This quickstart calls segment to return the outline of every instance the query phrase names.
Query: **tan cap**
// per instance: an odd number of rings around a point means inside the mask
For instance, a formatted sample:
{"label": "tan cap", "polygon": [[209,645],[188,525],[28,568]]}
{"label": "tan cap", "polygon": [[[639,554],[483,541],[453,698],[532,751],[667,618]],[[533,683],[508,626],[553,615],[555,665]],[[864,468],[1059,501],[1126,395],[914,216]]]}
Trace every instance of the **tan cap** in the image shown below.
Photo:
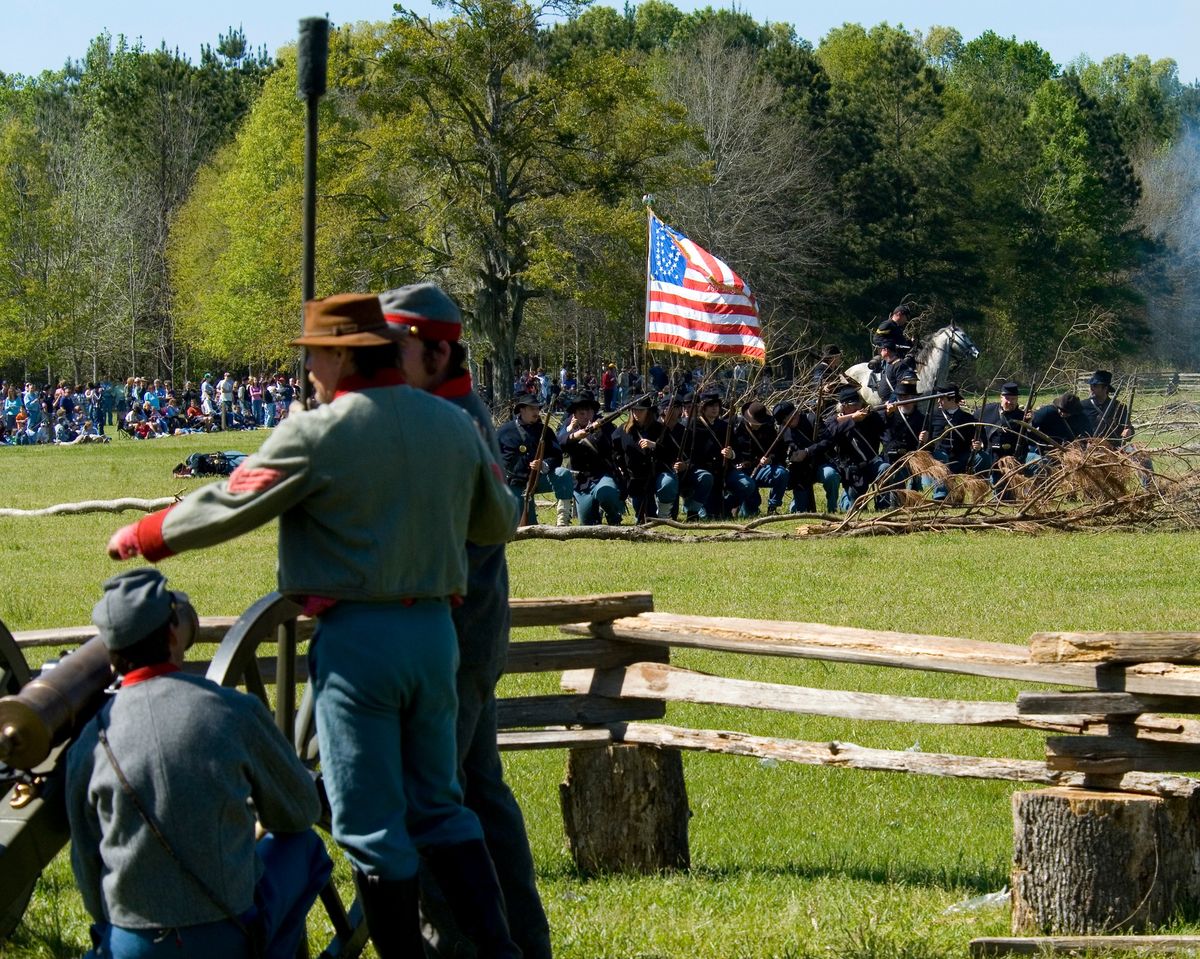
{"label": "tan cap", "polygon": [[380,307],[379,299],[376,295],[351,293],[310,300],[305,303],[305,319],[303,336],[292,341],[292,346],[376,346],[401,341],[407,334],[407,328],[387,323]]}

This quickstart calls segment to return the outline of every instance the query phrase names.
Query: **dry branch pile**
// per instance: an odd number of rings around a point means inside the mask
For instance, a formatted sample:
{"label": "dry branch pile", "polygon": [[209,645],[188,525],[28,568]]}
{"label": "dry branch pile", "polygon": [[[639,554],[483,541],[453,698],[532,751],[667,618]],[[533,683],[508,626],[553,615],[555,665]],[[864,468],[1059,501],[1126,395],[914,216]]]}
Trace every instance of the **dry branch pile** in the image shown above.
{"label": "dry branch pile", "polygon": [[[1117,529],[1140,530],[1184,530],[1200,528],[1200,471],[1194,467],[1195,453],[1186,447],[1127,452],[1098,444],[1068,446],[1045,457],[1032,476],[1011,456],[996,463],[996,484],[981,476],[951,474],[945,465],[920,450],[905,462],[910,474],[927,476],[947,487],[946,500],[935,503],[927,491],[890,489],[895,508],[873,513],[867,511],[880,487],[873,488],[844,517],[827,514],[792,514],[762,517],[746,523],[727,522],[696,525],[656,519],[636,527],[529,527],[518,531],[516,538],[575,539],[579,538],[655,542],[715,542],[816,537],[893,535],[917,532],[1001,530],[1016,533]],[[807,520],[787,533],[767,528]],[[884,488],[893,481],[886,473],[880,481]]]}

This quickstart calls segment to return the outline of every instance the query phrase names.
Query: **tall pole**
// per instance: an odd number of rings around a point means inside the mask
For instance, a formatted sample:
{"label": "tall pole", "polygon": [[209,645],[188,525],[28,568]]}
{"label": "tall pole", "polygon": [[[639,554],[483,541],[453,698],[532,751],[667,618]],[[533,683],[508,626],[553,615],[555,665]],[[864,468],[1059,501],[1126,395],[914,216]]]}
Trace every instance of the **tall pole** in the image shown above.
{"label": "tall pole", "polygon": [[[318,138],[318,107],[320,98],[326,91],[327,74],[329,21],[324,18],[313,17],[300,20],[297,57],[298,95],[306,101],[306,118],[304,164],[303,241],[301,331],[304,326],[304,304],[315,297],[316,174]],[[302,348],[299,382],[299,402],[306,408],[309,395],[309,389],[306,372],[307,350]]]}

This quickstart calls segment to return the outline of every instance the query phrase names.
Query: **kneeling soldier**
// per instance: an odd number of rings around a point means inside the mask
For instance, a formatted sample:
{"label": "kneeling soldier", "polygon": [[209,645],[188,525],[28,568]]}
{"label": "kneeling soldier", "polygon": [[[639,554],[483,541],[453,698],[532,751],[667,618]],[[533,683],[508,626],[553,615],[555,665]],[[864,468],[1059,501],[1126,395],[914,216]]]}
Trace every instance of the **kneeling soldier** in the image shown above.
{"label": "kneeling soldier", "polygon": [[[119,692],[102,707],[70,750],[67,762],[67,808],[72,835],[71,862],[85,905],[93,920],[94,957],[294,957],[304,932],[306,913],[329,877],[332,864],[319,837],[310,828],[321,810],[313,781],[261,703],[253,697],[180,671],[184,653],[194,636],[196,621],[184,595],[169,591],[162,573],[141,567],[109,579],[92,614],[116,672],[124,677]],[[269,834],[255,844],[255,819]]]}
{"label": "kneeling soldier", "polygon": [[542,420],[540,399],[532,394],[523,393],[515,395],[513,418],[499,428],[496,433],[508,484],[522,501],[527,526],[538,523],[532,497],[524,504],[530,473],[536,471],[538,475],[534,492],[553,491],[558,504],[558,526],[569,526],[575,481],[571,472],[561,465],[563,456],[555,433]]}

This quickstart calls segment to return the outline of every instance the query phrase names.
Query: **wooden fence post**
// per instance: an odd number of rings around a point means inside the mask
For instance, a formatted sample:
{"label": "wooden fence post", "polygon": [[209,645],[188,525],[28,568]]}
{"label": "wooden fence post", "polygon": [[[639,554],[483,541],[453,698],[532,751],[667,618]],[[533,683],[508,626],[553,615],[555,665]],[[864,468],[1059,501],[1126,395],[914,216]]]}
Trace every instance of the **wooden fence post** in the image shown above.
{"label": "wooden fence post", "polygon": [[1013,932],[1081,934],[1143,929],[1167,921],[1178,909],[1194,908],[1200,901],[1200,867],[1196,861],[1200,842],[1200,804],[1197,800],[1054,786],[1045,790],[1018,792],[1012,798],[1014,819]]}
{"label": "wooden fence post", "polygon": [[585,873],[619,872],[648,873],[689,868],[688,824],[689,812],[680,752],[643,746],[618,744],[602,748],[576,748],[569,752],[566,780],[560,786],[561,805],[569,850],[578,869]]}

